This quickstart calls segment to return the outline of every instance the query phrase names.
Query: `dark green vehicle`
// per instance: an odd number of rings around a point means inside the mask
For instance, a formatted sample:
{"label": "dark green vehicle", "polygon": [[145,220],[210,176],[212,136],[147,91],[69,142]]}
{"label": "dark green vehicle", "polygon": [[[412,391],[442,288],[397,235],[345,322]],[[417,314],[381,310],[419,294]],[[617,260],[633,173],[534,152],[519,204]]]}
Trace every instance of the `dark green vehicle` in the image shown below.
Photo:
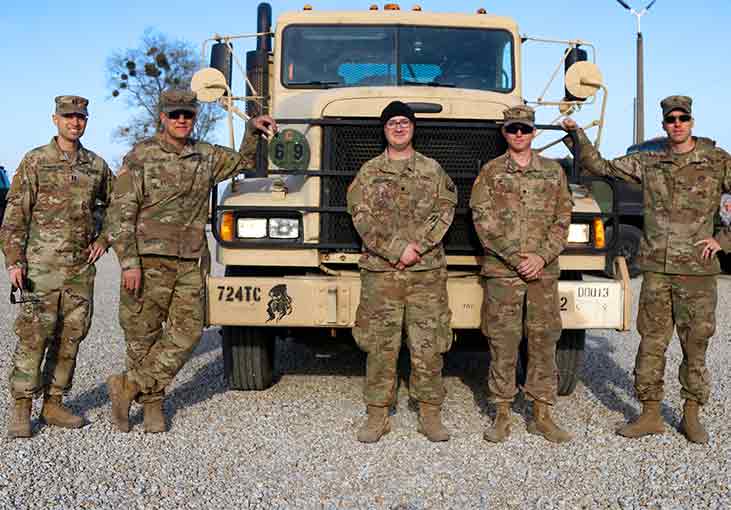
{"label": "dark green vehicle", "polygon": [[9,188],[9,180],[6,172],[4,167],[0,165],[0,225],[3,219],[6,205],[6,196],[8,192]]}

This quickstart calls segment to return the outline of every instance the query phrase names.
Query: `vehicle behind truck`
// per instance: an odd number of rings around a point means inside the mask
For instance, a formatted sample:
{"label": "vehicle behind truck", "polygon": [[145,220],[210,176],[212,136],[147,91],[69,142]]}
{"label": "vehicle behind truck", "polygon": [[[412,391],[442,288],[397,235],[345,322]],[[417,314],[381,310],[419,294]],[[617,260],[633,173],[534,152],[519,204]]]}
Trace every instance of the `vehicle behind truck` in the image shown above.
{"label": "vehicle behind truck", "polygon": [[[267,113],[276,118],[281,130],[272,140],[259,139],[256,168],[229,182],[221,195],[213,191],[211,225],[216,241],[216,258],[225,268],[225,276],[208,278],[207,312],[210,324],[223,326],[224,375],[233,389],[262,390],[274,383],[276,337],[315,340],[350,341],[361,289],[357,264],[362,244],[346,210],[346,190],[362,164],[384,151],[384,141],[378,115],[393,99],[408,103],[417,115],[416,150],[438,161],[458,187],[459,199],[453,224],[443,240],[449,271],[448,287],[453,328],[458,339],[479,335],[483,291],[479,276],[482,248],[473,227],[468,203],[473,182],[483,164],[505,152],[506,144],[499,130],[504,109],[525,103],[521,70],[522,46],[532,39],[522,37],[514,20],[480,11],[473,14],[406,11],[393,4],[362,11],[320,11],[310,8],[281,14],[272,30],[270,5],[259,4],[257,32],[246,36],[216,36],[204,44],[204,56],[211,45],[211,67],[198,72],[192,86],[201,100],[216,101],[228,111],[230,127],[233,115],[244,117]],[[628,329],[630,295],[626,267],[619,257],[615,280],[584,281],[583,272],[604,270],[606,255],[604,224],[615,220],[612,210],[603,214],[576,166],[568,171],[574,205],[568,247],[560,257],[561,277],[559,284],[563,333],[558,346],[559,394],[570,394],[575,387],[583,354],[586,329]],[[591,44],[583,41],[538,41],[559,44],[557,73],[564,67],[566,89],[558,100],[537,99],[535,106],[560,107],[563,114],[598,102],[596,95],[603,87]],[[247,52],[245,64],[236,57],[232,43],[240,37],[256,37],[258,49]],[[231,77],[235,65],[246,74],[246,96],[235,96]],[[566,134],[553,124],[536,127],[558,140]],[[235,105],[244,100],[246,115]],[[603,117],[595,122],[601,132]]]}

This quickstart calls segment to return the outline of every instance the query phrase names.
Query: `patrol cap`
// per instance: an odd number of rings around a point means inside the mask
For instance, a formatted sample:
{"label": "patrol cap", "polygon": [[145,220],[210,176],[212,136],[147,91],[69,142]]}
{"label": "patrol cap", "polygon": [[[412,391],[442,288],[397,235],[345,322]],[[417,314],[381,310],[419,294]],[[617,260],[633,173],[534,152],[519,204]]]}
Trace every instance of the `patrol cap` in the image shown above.
{"label": "patrol cap", "polygon": [[674,110],[680,110],[692,116],[692,98],[687,96],[673,95],[662,100],[660,104],[662,109],[663,117],[664,117]]}
{"label": "patrol cap", "polygon": [[80,96],[70,95],[63,95],[55,97],[55,112],[57,115],[80,114],[88,117],[88,112],[87,107],[89,100]]}
{"label": "patrol cap", "polygon": [[195,93],[191,91],[176,89],[169,89],[162,92],[160,98],[160,111],[164,113],[170,113],[179,110],[189,111],[197,114],[198,104]]}
{"label": "patrol cap", "polygon": [[503,126],[506,127],[512,124],[518,123],[533,127],[535,122],[535,111],[530,107],[526,105],[520,105],[503,110],[504,122]]}
{"label": "patrol cap", "polygon": [[380,118],[381,125],[384,126],[392,117],[402,116],[408,118],[411,122],[415,124],[415,114],[409,105],[400,101],[393,101],[387,105],[382,112]]}

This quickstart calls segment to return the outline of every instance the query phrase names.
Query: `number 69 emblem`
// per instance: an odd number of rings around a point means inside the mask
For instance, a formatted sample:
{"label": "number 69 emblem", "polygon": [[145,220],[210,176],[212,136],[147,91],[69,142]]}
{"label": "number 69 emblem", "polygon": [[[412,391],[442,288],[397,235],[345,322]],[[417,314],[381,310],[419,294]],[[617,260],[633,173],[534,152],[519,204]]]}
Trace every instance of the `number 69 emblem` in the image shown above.
{"label": "number 69 emblem", "polygon": [[310,149],[306,137],[301,133],[293,129],[284,129],[276,134],[269,143],[269,155],[271,162],[281,169],[286,170],[303,170],[308,169],[310,158]]}

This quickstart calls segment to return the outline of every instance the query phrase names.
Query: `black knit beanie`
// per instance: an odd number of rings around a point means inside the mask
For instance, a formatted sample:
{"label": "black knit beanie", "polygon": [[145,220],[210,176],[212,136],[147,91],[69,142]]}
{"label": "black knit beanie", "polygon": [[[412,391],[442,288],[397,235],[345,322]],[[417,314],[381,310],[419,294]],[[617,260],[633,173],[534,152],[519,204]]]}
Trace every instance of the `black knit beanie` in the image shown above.
{"label": "black knit beanie", "polygon": [[389,119],[394,117],[401,116],[408,118],[411,122],[415,124],[415,116],[413,110],[406,104],[400,101],[393,101],[385,107],[381,114],[380,119],[381,125],[385,126]]}

